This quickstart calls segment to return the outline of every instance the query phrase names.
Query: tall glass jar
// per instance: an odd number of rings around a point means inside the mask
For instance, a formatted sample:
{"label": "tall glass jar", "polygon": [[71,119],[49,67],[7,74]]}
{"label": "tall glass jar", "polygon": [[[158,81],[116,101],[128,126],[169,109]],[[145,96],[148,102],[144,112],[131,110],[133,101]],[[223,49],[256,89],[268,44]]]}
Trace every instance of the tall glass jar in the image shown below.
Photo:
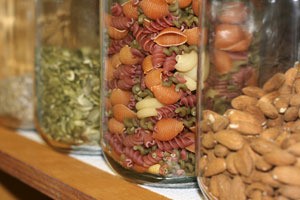
{"label": "tall glass jar", "polygon": [[0,81],[0,124],[11,128],[34,129],[33,116],[33,80],[34,58],[34,0],[26,0],[22,1],[12,0],[5,0],[0,2]]}
{"label": "tall glass jar", "polygon": [[36,108],[35,115],[37,124],[36,127],[43,138],[52,146],[56,149],[64,151],[72,151],[80,153],[97,154],[100,152],[99,140],[100,138],[100,78],[99,29],[99,0],[84,1],[80,0],[38,0],[36,12],[37,16],[36,31],[36,67],[35,76]]}
{"label": "tall glass jar", "polygon": [[[203,24],[208,31],[208,43],[200,50],[209,52],[210,57],[208,78],[202,81],[201,104],[199,104],[198,121],[200,121],[197,150],[197,175],[199,186],[208,199],[240,200],[245,199],[300,199],[300,156],[299,152],[300,142],[300,66],[299,62],[300,54],[300,1],[296,0],[279,1],[275,0],[258,1],[254,0],[209,0],[203,3]],[[208,57],[201,56],[202,64]]]}
{"label": "tall glass jar", "polygon": [[102,31],[101,40],[103,46],[101,55],[105,72],[102,77],[102,123],[103,121],[101,147],[110,166],[119,174],[128,180],[137,183],[162,187],[183,187],[195,185],[195,148],[197,71],[200,29],[198,20],[199,6],[198,0],[183,1],[147,0],[135,1],[129,0],[123,1],[114,0],[101,2]]}

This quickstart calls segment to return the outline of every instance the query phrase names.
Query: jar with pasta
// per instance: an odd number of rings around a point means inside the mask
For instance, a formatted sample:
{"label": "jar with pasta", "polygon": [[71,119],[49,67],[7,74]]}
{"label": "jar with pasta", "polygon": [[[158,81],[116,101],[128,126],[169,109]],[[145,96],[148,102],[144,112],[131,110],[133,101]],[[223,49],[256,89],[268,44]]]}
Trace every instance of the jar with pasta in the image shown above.
{"label": "jar with pasta", "polygon": [[102,53],[103,64],[105,71],[102,80],[102,119],[103,125],[101,146],[107,161],[113,169],[127,180],[138,183],[163,187],[187,187],[195,184],[195,151],[196,117],[198,56],[200,40],[199,5],[199,0],[142,0],[138,1],[127,0],[125,1],[106,1],[101,4],[101,16],[103,20],[101,35],[103,44]]}
{"label": "jar with pasta", "polygon": [[93,0],[85,1],[79,0],[37,0],[36,44],[35,88],[36,96],[35,114],[36,122],[36,126],[38,131],[48,144],[58,150],[69,152],[93,154],[100,154],[100,148],[99,142],[100,138],[100,75],[101,71],[100,66],[99,41],[99,0]]}
{"label": "jar with pasta", "polygon": [[10,128],[32,129],[34,128],[33,117],[33,80],[34,58],[34,0],[26,0],[22,1],[12,0],[5,0],[0,2],[0,84],[0,124]]}
{"label": "jar with pasta", "polygon": [[199,187],[208,199],[238,200],[253,199],[278,199],[287,200],[300,198],[300,150],[300,117],[299,113],[300,103],[300,60],[300,1],[289,0],[285,1],[229,0],[210,0],[203,3],[203,29],[207,28],[208,42],[201,51],[209,50],[209,57],[201,57],[201,66],[209,58],[209,72],[207,79],[203,80],[203,87],[201,91],[201,105],[199,105],[198,121],[200,121],[196,157],[196,171]]}

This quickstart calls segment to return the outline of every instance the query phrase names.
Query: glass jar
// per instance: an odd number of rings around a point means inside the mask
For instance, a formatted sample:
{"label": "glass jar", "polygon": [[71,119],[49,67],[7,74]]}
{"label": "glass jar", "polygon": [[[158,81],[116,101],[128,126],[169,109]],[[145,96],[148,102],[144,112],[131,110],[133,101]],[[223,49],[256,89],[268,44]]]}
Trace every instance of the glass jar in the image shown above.
{"label": "glass jar", "polygon": [[34,0],[28,0],[21,1],[13,0],[5,0],[0,2],[0,86],[0,124],[11,128],[32,129],[34,128],[33,117],[33,80],[34,58]]}
{"label": "glass jar", "polygon": [[209,59],[207,79],[201,80],[201,102],[199,106],[198,121],[200,121],[199,132],[197,139],[197,179],[201,190],[208,199],[240,200],[245,199],[300,199],[300,192],[300,153],[296,150],[300,144],[300,117],[299,112],[300,100],[300,67],[299,63],[300,53],[300,1],[296,0],[281,1],[275,0],[262,1],[250,0],[209,0],[203,2],[202,20],[204,21],[202,30],[207,29],[208,43],[202,46],[201,52],[208,52],[209,57],[201,56],[202,64]]}
{"label": "glass jar", "polygon": [[37,2],[36,45],[36,69],[35,73],[36,107],[35,117],[37,122],[36,126],[39,132],[46,142],[58,150],[72,152],[92,154],[100,154],[100,148],[99,142],[100,136],[100,73],[99,34],[99,0],[84,1],[78,0],[39,0]]}
{"label": "glass jar", "polygon": [[105,72],[102,77],[102,123],[103,121],[101,147],[110,166],[120,175],[132,182],[148,185],[163,187],[185,187],[195,185],[195,157],[196,97],[198,55],[200,30],[198,17],[199,5],[197,0],[189,1],[166,0],[115,1],[102,1],[101,7],[102,29],[100,38],[103,46],[101,55]]}

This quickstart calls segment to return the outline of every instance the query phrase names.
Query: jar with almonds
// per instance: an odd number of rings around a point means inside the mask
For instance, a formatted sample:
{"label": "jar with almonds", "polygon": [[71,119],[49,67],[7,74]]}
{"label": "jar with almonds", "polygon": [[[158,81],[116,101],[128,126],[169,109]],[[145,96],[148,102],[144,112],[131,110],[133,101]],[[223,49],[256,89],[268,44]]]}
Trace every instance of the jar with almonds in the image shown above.
{"label": "jar with almonds", "polygon": [[33,86],[34,52],[34,0],[26,0],[22,1],[14,0],[5,0],[0,2],[0,84],[0,124],[7,127],[17,129],[34,129],[33,116]]}
{"label": "jar with almonds", "polygon": [[37,0],[36,32],[35,89],[36,95],[35,114],[37,130],[47,143],[56,149],[66,152],[84,153],[91,154],[100,154],[100,149],[99,141],[100,139],[100,75],[101,71],[100,66],[99,41],[99,0],[93,0],[85,1],[79,0]]}
{"label": "jar with almonds", "polygon": [[195,186],[195,152],[197,85],[198,58],[200,38],[199,0],[128,0],[122,1],[114,0],[112,1],[104,1],[101,5],[102,28],[101,35],[103,45],[102,52],[102,58],[105,71],[102,78],[102,113],[101,117],[103,121],[101,146],[107,161],[116,172],[128,180],[137,183],[162,187],[180,187]]}
{"label": "jar with almonds", "polygon": [[[199,132],[197,139],[196,166],[197,179],[201,190],[208,199],[238,200],[255,199],[274,199],[291,200],[300,198],[300,78],[300,44],[300,2],[291,0],[283,1],[259,1],[253,0],[233,1],[212,0],[202,3],[204,24],[208,31],[208,42],[201,51],[208,50],[210,56],[208,77],[203,80],[201,91],[201,103],[198,110]],[[202,56],[201,66],[209,57]]]}

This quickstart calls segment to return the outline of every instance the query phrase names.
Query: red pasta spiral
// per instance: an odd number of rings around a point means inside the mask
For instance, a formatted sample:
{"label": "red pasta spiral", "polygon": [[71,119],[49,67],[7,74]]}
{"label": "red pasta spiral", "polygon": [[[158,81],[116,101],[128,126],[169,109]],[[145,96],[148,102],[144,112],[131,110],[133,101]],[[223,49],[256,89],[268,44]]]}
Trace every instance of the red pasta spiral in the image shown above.
{"label": "red pasta spiral", "polygon": [[154,45],[153,49],[152,50],[152,61],[154,68],[158,68],[162,66],[163,66],[164,63],[166,59],[166,56],[164,52],[164,48],[158,45]]}
{"label": "red pasta spiral", "polygon": [[123,141],[123,145],[127,147],[132,147],[138,145],[142,145],[143,143],[143,133],[139,132],[129,135],[124,136]]}
{"label": "red pasta spiral", "polygon": [[115,28],[121,30],[126,30],[128,29],[133,25],[134,21],[135,20],[122,16],[112,16],[111,20],[111,24],[110,25]]}
{"label": "red pasta spiral", "polygon": [[107,135],[106,133],[106,138],[107,138],[110,145],[113,151],[117,153],[119,155],[123,153],[123,149],[122,140],[119,135],[120,134],[112,134],[108,133]]}
{"label": "red pasta spiral", "polygon": [[176,116],[175,110],[180,106],[177,104],[173,104],[171,105],[167,105],[160,108],[155,109],[157,110],[157,115],[156,119],[159,120],[163,118],[172,118]]}
{"label": "red pasta spiral", "polygon": [[109,55],[114,54],[120,52],[120,49],[124,47],[125,45],[129,45],[133,40],[133,38],[130,34],[128,35],[123,39],[121,40],[111,40],[109,47],[108,52]]}
{"label": "red pasta spiral", "polygon": [[151,152],[148,154],[144,156],[143,157],[143,166],[148,167],[152,166],[153,165],[158,163],[162,160],[164,156],[164,152],[159,149],[154,150],[156,151]]}
{"label": "red pasta spiral", "polygon": [[133,95],[131,95],[129,102],[127,106],[128,108],[132,110],[135,109],[135,104],[136,106],[137,101]]}
{"label": "red pasta spiral", "polygon": [[177,63],[176,59],[174,58],[176,58],[176,54],[174,52],[171,56],[167,57],[166,58],[163,64],[163,68],[164,72],[165,73],[175,70],[175,66]]}
{"label": "red pasta spiral", "polygon": [[127,158],[131,159],[133,162],[139,165],[143,166],[144,164],[143,159],[143,155],[141,155],[140,151],[136,150],[135,150],[131,147],[125,147],[123,150],[123,152]]}
{"label": "red pasta spiral", "polygon": [[167,15],[169,16],[166,16],[162,18],[156,19],[155,21],[151,21],[149,24],[145,24],[144,26],[146,30],[145,29],[145,33],[155,33],[159,32],[164,29],[168,27],[173,26],[173,22],[174,18],[172,15]]}
{"label": "red pasta spiral", "polygon": [[151,38],[151,35],[148,34],[144,32],[144,28],[141,27],[137,24],[139,23],[134,23],[132,27],[131,26],[131,30],[136,40],[142,48],[144,51],[152,53],[153,49],[156,44],[154,42]]}
{"label": "red pasta spiral", "polygon": [[188,95],[181,98],[180,103],[180,105],[183,105],[187,107],[195,107],[197,102],[197,98],[195,94],[191,94],[193,95]]}
{"label": "red pasta spiral", "polygon": [[114,16],[119,16],[123,15],[123,11],[122,6],[118,3],[114,3],[111,7],[111,14]]}
{"label": "red pasta spiral", "polygon": [[176,149],[181,148],[182,149],[194,143],[195,141],[188,136],[189,135],[184,134],[180,134],[173,139],[169,141],[162,141],[156,140],[157,145],[160,150],[165,151],[173,151],[171,150]]}

